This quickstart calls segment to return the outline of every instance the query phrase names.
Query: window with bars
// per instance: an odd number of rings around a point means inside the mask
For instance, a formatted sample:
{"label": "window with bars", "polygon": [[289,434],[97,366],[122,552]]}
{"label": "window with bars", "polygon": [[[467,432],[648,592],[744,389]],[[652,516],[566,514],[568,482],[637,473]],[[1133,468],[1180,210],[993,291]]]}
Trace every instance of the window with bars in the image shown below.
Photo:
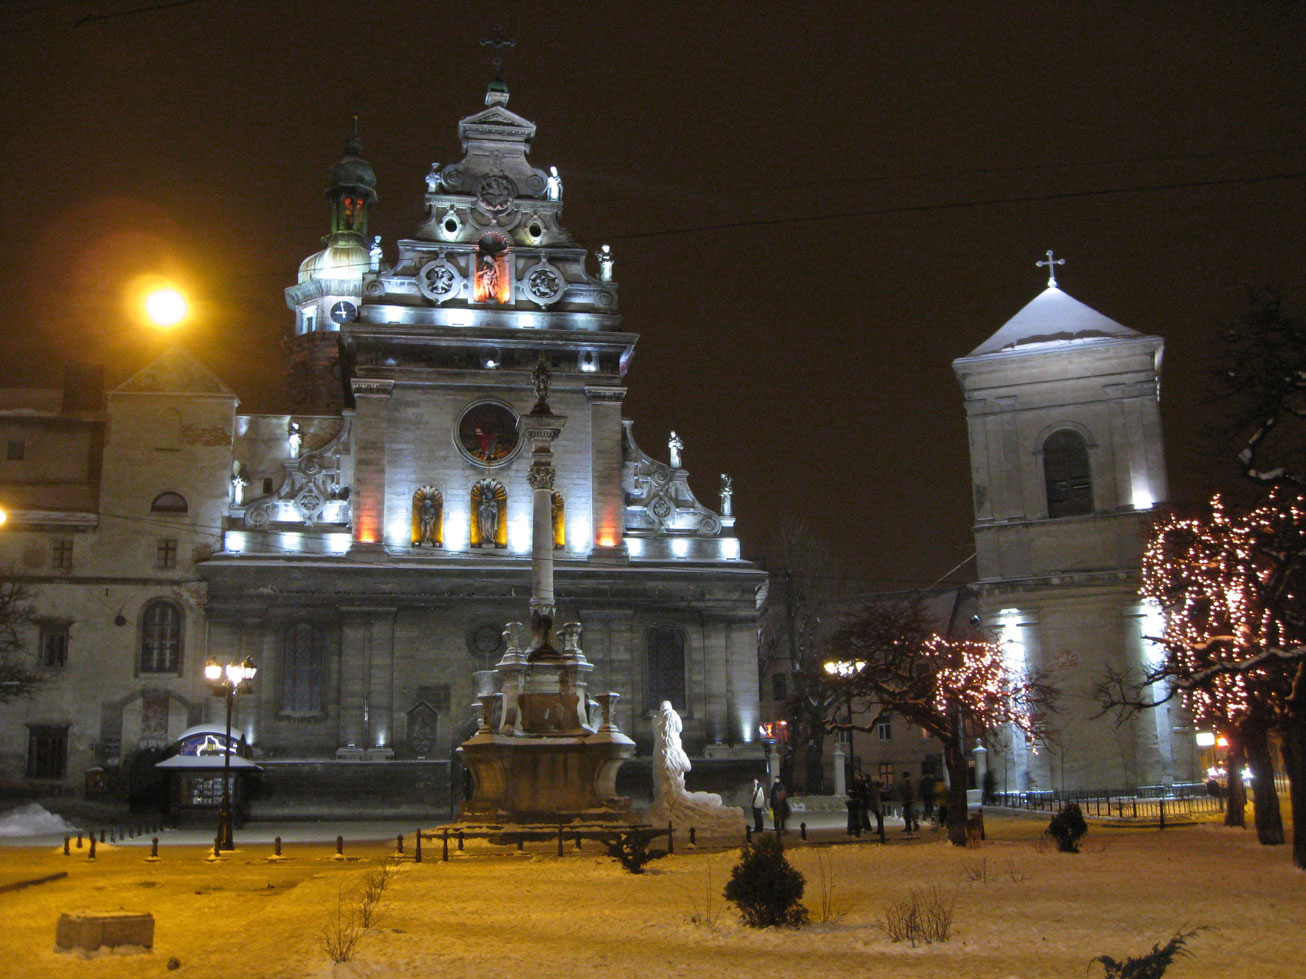
{"label": "window with bars", "polygon": [[178,673],[181,667],[182,623],[181,609],[174,603],[165,599],[153,599],[145,607],[142,616],[139,673]]}
{"label": "window with bars", "polygon": [[69,624],[60,622],[43,622],[40,626],[39,651],[41,666],[48,668],[61,668],[66,666],[69,634]]}
{"label": "window with bars", "polygon": [[62,779],[66,769],[68,738],[68,727],[64,726],[33,725],[29,727],[29,734],[26,769],[26,777],[34,779]]}
{"label": "window with bars", "polygon": [[1044,443],[1043,455],[1048,511],[1048,515],[1052,518],[1093,513],[1092,489],[1087,445],[1083,436],[1073,430],[1063,429],[1052,434]]}
{"label": "window with bars", "polygon": [[177,553],[178,543],[176,539],[161,539],[157,541],[155,565],[156,569],[175,569],[177,562]]}
{"label": "window with bars", "polygon": [[683,711],[685,704],[685,646],[683,633],[678,629],[669,627],[655,627],[648,631],[647,669],[649,709],[657,709],[663,701],[669,701],[676,710]]}
{"label": "window with bars", "polygon": [[302,622],[290,626],[283,635],[281,665],[282,711],[294,713],[321,713],[323,709],[323,696],[326,650],[325,637],[321,629],[314,625]]}
{"label": "window with bars", "polygon": [[51,568],[57,570],[71,570],[73,563],[73,541],[68,538],[57,538],[51,542]]}

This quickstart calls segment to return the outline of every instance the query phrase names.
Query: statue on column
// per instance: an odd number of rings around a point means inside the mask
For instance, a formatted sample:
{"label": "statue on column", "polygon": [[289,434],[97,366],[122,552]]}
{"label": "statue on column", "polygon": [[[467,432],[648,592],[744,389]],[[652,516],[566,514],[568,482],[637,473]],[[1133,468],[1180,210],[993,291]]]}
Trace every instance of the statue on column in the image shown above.
{"label": "statue on column", "polygon": [[430,170],[425,178],[427,189],[429,193],[434,193],[438,191],[442,182],[442,175],[440,171],[440,164],[437,162],[432,162]]}
{"label": "statue on column", "polygon": [[234,463],[233,466],[231,480],[231,501],[233,505],[243,505],[244,501],[244,488],[250,483],[241,472],[239,463]]}
{"label": "statue on column", "polygon": [[721,516],[732,516],[733,479],[729,475],[723,473],[721,476],[720,495],[721,499]]}
{"label": "statue on column", "polygon": [[537,397],[537,401],[532,411],[536,414],[550,414],[550,409],[548,403],[548,399],[551,383],[551,373],[548,367],[545,356],[542,352],[532,373],[532,382]]}
{"label": "statue on column", "polygon": [[684,444],[673,429],[670,433],[668,444],[669,450],[669,460],[670,466],[674,469],[679,469],[682,465],[681,453],[684,447]]}
{"label": "statue on column", "polygon": [[382,237],[378,235],[373,237],[372,244],[369,249],[369,264],[371,272],[378,272],[380,268],[380,264],[383,254],[381,246]]}
{"label": "statue on column", "polygon": [[598,255],[599,273],[599,279],[603,282],[612,282],[614,260],[610,248],[609,244],[603,244]]}
{"label": "statue on column", "polygon": [[549,201],[561,201],[563,187],[561,178],[555,165],[549,167],[550,174],[546,181],[546,196]]}

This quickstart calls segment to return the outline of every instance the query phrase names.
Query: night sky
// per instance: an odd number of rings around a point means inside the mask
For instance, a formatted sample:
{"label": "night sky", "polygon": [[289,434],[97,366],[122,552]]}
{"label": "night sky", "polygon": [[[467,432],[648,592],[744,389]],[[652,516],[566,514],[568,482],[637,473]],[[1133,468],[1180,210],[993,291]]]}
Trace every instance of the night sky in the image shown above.
{"label": "night sky", "polygon": [[185,285],[201,312],[180,338],[241,396],[243,412],[282,411],[280,340],[290,318],[282,293],[326,230],[325,171],[340,154],[354,112],[379,185],[372,223],[392,261],[395,241],[416,229],[428,166],[460,159],[456,121],[478,110],[493,69],[479,42],[497,23],[518,42],[502,66],[513,109],[539,125],[531,162],[562,171],[566,226],[584,246],[613,245],[625,328],[641,334],[626,406],[642,448],[665,460],[668,429],[681,434],[694,488],[714,508],[719,472],[731,472],[745,556],[763,557],[789,517],[832,545],[868,590],[930,584],[973,553],[965,415],[950,361],[974,348],[1043,289],[1045,249],[1067,258],[1058,275],[1064,291],[1131,328],[1167,339],[1162,390],[1173,501],[1199,501],[1224,478],[1204,391],[1220,323],[1245,309],[1247,287],[1275,283],[1298,310],[1306,305],[1306,70],[1306,9],[1301,3],[488,3],[191,0],[10,0],[0,10],[0,122],[5,154],[0,384],[57,383],[65,359],[102,363],[117,384],[161,345],[129,312],[140,276],[159,272]]}

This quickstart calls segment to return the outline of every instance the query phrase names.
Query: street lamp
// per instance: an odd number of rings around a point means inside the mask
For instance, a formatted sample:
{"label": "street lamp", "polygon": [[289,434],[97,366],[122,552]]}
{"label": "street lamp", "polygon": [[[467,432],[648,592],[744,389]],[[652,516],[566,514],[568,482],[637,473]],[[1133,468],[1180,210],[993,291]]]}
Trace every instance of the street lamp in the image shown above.
{"label": "street lamp", "polygon": [[205,678],[213,689],[213,696],[226,698],[226,713],[223,782],[223,790],[214,850],[234,850],[232,827],[230,789],[230,763],[232,748],[232,738],[231,734],[233,707],[236,696],[249,690],[257,669],[248,656],[243,663],[230,663],[223,667],[210,658],[204,668]]}
{"label": "street lamp", "polygon": [[[826,661],[823,665],[823,669],[831,678],[846,681],[856,676],[866,665],[866,661]],[[845,786],[851,779],[854,767],[853,760],[854,756],[852,734],[852,726],[854,721],[853,702],[853,692],[849,686],[845,686],[843,690],[845,697],[849,728],[848,739],[849,750],[844,762],[844,782]],[[841,746],[836,742],[836,751],[841,751]],[[838,784],[836,779],[836,789]]]}

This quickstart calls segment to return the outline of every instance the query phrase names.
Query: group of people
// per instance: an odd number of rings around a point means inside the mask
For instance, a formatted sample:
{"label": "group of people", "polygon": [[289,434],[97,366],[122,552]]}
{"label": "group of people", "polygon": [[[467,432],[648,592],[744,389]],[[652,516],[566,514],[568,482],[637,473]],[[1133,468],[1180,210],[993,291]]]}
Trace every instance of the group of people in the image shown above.
{"label": "group of people", "polygon": [[[860,836],[863,831],[875,831],[883,840],[884,832],[883,786],[880,780],[863,774],[852,778],[847,790],[848,834]],[[753,832],[764,832],[764,814],[769,808],[775,830],[783,833],[790,810],[787,791],[777,775],[769,789],[759,780],[754,778],[750,802],[754,823]],[[921,780],[919,800],[923,817],[942,826],[947,820],[947,787],[945,782],[928,775]],[[917,793],[909,772],[904,771],[896,786],[896,796],[901,806],[905,833],[920,830],[916,813]],[[874,828],[870,821],[873,814],[875,821]]]}
{"label": "group of people", "polygon": [[754,832],[764,832],[764,812],[769,808],[772,814],[773,828],[778,832],[784,832],[790,811],[787,791],[779,776],[775,776],[769,791],[758,778],[753,780],[750,803],[754,821]]}

